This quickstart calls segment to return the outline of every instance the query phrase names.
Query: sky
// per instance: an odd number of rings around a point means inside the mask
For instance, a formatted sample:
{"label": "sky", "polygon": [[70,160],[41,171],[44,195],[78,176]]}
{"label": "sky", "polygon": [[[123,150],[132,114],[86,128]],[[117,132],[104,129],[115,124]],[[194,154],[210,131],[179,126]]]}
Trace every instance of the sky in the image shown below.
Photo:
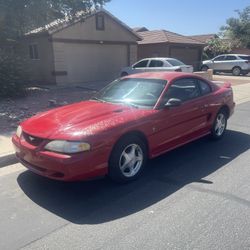
{"label": "sky", "polygon": [[238,17],[234,10],[241,10],[250,5],[250,0],[210,0],[206,1],[202,0],[110,0],[112,1],[106,4],[105,9],[115,16],[130,27],[145,27],[150,30],[163,29],[185,35],[208,34],[213,33],[217,33],[220,31],[220,27],[226,24],[226,20],[230,17]]}

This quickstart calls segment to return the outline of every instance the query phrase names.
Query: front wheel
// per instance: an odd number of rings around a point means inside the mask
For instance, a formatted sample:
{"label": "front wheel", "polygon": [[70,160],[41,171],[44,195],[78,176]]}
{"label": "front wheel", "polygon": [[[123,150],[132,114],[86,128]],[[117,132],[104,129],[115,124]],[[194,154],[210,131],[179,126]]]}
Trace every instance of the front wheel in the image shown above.
{"label": "front wheel", "polygon": [[114,148],[110,158],[109,165],[109,176],[112,180],[123,183],[127,182],[132,181],[138,178],[142,172],[146,164],[147,158],[147,149],[145,143],[138,136],[132,136],[128,135],[130,136],[125,137],[118,142]]}
{"label": "front wheel", "polygon": [[226,112],[222,109],[223,110],[220,110],[216,116],[213,126],[211,130],[211,135],[212,139],[213,139],[217,140],[222,138],[226,130],[227,124],[227,116]]}
{"label": "front wheel", "polygon": [[203,65],[201,68],[201,71],[207,71],[209,69],[207,65]]}

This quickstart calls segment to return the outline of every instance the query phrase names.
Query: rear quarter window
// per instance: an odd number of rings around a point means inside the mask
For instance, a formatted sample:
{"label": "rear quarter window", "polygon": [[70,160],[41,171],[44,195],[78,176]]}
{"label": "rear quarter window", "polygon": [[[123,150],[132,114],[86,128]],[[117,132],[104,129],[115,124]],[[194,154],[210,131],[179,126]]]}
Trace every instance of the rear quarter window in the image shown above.
{"label": "rear quarter window", "polygon": [[199,88],[200,86],[201,95],[205,95],[211,93],[212,91],[211,86],[209,84],[204,81],[200,80],[198,80]]}
{"label": "rear quarter window", "polygon": [[250,56],[239,56],[241,59],[250,61]]}

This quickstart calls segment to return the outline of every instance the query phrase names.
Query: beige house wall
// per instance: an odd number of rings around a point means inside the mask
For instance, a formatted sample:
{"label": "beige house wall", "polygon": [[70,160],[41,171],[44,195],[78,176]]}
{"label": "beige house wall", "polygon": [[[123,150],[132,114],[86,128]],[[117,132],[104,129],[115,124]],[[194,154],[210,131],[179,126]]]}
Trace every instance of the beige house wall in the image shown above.
{"label": "beige house wall", "polygon": [[195,69],[198,69],[201,61],[201,57],[203,48],[202,46],[196,46],[181,44],[172,44],[161,43],[157,44],[139,44],[138,49],[138,59],[141,59],[149,57],[171,57],[176,58],[182,61],[187,64],[193,65]]}
{"label": "beige house wall", "polygon": [[[20,42],[20,46],[18,46],[18,54],[22,56],[25,60],[24,61],[24,67],[27,75],[28,80],[34,83],[45,84],[55,84],[55,77],[53,76],[54,66],[53,51],[52,44],[49,40],[49,38],[44,36],[39,36],[41,37],[30,37],[25,39]],[[32,45],[30,44],[36,44],[37,46],[39,59],[31,59],[29,53],[29,45]]]}
{"label": "beige house wall", "polygon": [[131,42],[135,42],[136,38],[133,34],[120,25],[107,15],[103,13],[104,17],[105,29],[103,30],[96,30],[96,16],[89,17],[84,21],[79,22],[61,30],[53,34],[52,39],[74,39],[94,41],[100,41],[98,42],[106,41],[110,41]]}
{"label": "beige house wall", "polygon": [[80,83],[87,82],[112,80],[120,76],[120,72],[122,68],[130,65],[137,61],[137,45],[136,40],[139,39],[107,15],[103,13],[104,16],[105,30],[96,30],[96,18],[94,15],[83,22],[79,22],[53,34],[51,39],[53,44],[55,72],[57,84]]}
{"label": "beige house wall", "polygon": [[141,59],[151,57],[169,57],[169,46],[164,43],[160,43],[162,44],[144,44],[138,45],[138,59]]}
{"label": "beige house wall", "polygon": [[129,50],[130,52],[128,65],[126,66],[129,66],[135,63],[138,59],[138,45],[129,45]]}
{"label": "beige house wall", "polygon": [[88,82],[103,81],[113,80],[119,76],[121,68],[127,65],[127,45],[115,45],[81,44],[73,44],[53,43],[54,50],[55,56],[55,70],[57,73],[56,79],[58,84],[66,84],[70,83],[72,84]]}

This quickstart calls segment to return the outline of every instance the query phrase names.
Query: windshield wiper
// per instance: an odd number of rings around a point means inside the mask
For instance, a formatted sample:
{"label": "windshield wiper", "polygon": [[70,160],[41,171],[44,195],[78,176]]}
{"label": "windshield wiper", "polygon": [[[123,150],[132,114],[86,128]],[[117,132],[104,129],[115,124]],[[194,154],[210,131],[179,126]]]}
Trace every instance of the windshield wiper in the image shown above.
{"label": "windshield wiper", "polygon": [[105,101],[96,97],[93,97],[89,100],[95,100],[101,102],[105,102]]}

